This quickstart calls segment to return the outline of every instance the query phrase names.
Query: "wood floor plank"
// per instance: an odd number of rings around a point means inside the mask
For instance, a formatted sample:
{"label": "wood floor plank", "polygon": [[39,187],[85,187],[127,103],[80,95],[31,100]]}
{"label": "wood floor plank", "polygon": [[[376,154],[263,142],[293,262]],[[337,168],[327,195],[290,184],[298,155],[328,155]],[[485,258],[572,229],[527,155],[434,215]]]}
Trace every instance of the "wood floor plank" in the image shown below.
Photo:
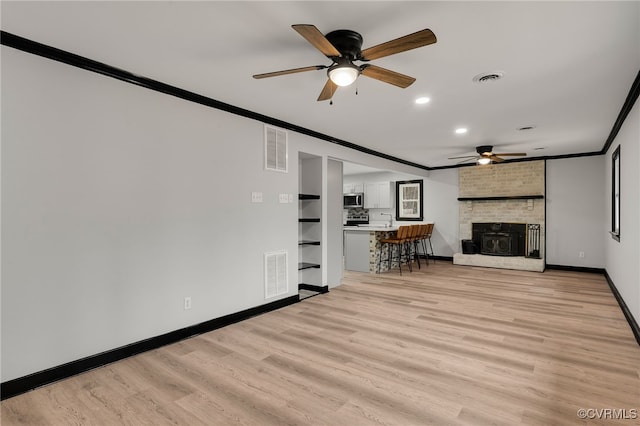
{"label": "wood floor plank", "polygon": [[640,424],[637,419],[580,419],[576,413],[579,408],[640,410],[640,348],[602,275],[555,270],[542,273],[459,266],[439,261],[412,272],[374,274],[346,272],[342,286],[290,306],[108,365],[1,402],[2,425],[365,425],[509,425]]}

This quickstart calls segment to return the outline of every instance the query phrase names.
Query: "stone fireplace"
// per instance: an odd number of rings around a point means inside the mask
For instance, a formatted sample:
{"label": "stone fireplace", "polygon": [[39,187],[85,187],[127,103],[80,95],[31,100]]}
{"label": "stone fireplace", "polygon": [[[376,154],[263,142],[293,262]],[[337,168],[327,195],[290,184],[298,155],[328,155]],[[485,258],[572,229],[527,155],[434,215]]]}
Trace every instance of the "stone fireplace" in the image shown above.
{"label": "stone fireplace", "polygon": [[545,187],[545,161],[532,161],[459,168],[459,230],[462,252],[454,254],[454,264],[538,271],[544,271]]}

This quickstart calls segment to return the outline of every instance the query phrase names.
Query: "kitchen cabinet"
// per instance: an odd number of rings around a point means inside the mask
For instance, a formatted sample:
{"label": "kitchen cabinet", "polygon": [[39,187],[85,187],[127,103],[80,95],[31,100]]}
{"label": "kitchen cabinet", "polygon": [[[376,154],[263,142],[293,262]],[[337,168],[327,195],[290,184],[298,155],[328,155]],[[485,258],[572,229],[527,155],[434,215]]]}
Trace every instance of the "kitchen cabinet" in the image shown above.
{"label": "kitchen cabinet", "polygon": [[364,190],[364,208],[391,208],[391,187],[390,182],[386,181],[387,182],[382,182],[366,183]]}
{"label": "kitchen cabinet", "polygon": [[362,183],[352,183],[350,184],[343,184],[343,192],[344,194],[353,193],[363,193],[364,191],[364,184]]}
{"label": "kitchen cabinet", "polygon": [[369,232],[351,231],[344,231],[345,269],[351,271],[370,272],[370,258],[369,247],[370,237]]}
{"label": "kitchen cabinet", "polygon": [[380,240],[394,236],[399,227],[391,227],[387,228],[378,226],[358,226],[356,227],[343,227],[344,239],[344,265],[346,270],[374,273],[388,271],[388,262],[383,262],[379,265],[380,269],[378,272],[378,261],[381,255],[385,258],[387,251],[381,252]]}

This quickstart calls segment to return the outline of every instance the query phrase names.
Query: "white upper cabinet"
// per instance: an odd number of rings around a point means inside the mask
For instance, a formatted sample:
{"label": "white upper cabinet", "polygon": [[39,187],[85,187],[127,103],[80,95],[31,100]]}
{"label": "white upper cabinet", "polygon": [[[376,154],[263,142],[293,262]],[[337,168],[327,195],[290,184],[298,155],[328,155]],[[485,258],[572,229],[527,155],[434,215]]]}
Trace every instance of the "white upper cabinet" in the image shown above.
{"label": "white upper cabinet", "polygon": [[365,208],[391,208],[391,189],[390,182],[382,182],[366,183],[364,190],[364,200]]}
{"label": "white upper cabinet", "polygon": [[343,184],[343,192],[344,194],[357,193],[363,193],[364,191],[364,184],[362,183],[352,183],[350,184]]}

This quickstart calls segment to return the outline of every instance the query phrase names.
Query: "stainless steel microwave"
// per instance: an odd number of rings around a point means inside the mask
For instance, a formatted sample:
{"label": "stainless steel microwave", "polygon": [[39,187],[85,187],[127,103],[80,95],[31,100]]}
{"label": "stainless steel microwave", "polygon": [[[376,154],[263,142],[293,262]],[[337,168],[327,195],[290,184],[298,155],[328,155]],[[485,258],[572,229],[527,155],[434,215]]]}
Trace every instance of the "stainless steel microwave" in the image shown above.
{"label": "stainless steel microwave", "polygon": [[364,207],[364,193],[350,193],[348,194],[343,194],[343,204],[344,208],[360,208]]}

